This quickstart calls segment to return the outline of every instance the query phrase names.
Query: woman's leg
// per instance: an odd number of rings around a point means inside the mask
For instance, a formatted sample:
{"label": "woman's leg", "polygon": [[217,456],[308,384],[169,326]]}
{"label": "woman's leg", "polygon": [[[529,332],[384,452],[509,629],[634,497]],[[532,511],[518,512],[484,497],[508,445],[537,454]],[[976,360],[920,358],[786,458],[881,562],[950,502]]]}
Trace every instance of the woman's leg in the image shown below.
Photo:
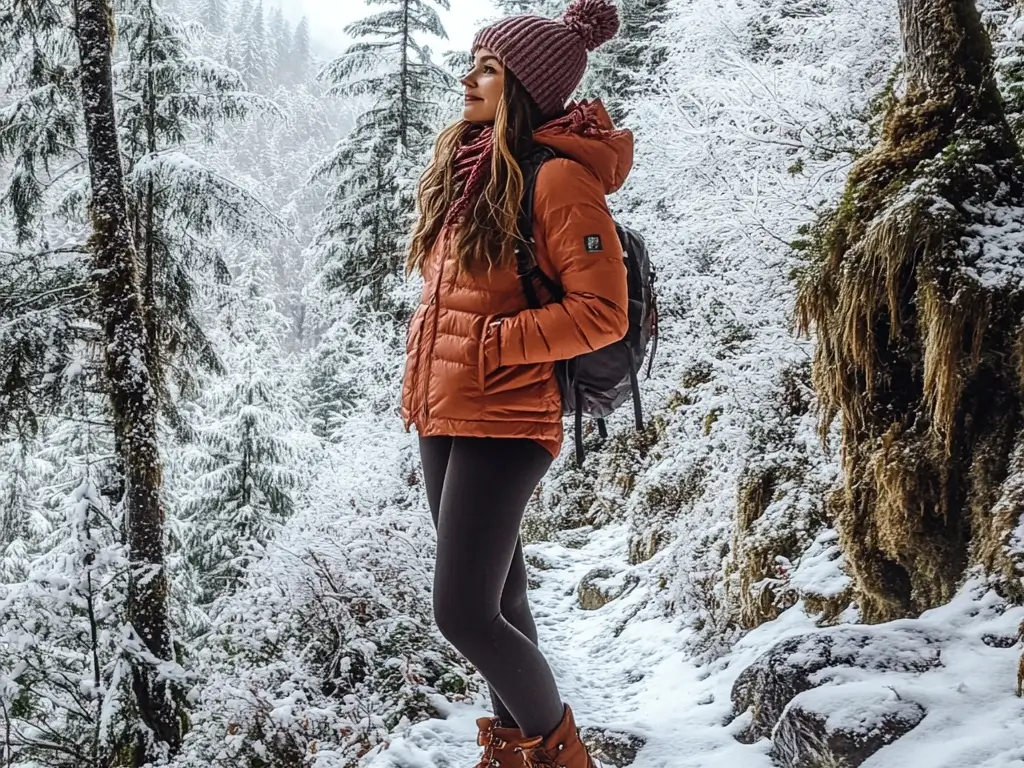
{"label": "woman's leg", "polygon": [[[529,607],[527,592],[528,588],[527,572],[521,540],[517,539],[516,547],[511,565],[502,591],[500,607],[501,615],[535,645],[539,642],[536,625]],[[441,496],[454,438],[444,436],[420,437],[420,451],[424,474],[424,481],[428,504],[436,528],[438,520]],[[493,711],[503,727],[520,727],[493,687],[489,688]]]}
{"label": "woman's leg", "polygon": [[[551,455],[535,441],[524,439],[453,438],[438,502],[438,547],[434,586],[434,615],[443,634],[481,672],[527,737],[550,733],[562,719],[564,709],[550,668],[532,640],[502,615],[502,595],[519,547],[519,529],[527,502],[551,463]],[[436,488],[442,445],[423,445],[425,474],[432,474],[427,496]],[[519,583],[525,593],[525,565]],[[526,604],[509,607],[521,611]],[[532,617],[526,629],[533,629]]]}
{"label": "woman's leg", "polygon": [[[527,571],[521,541],[517,539],[516,548],[501,596],[500,611],[504,618],[536,646],[538,645],[538,633],[529,605],[527,592],[528,588]],[[493,711],[503,726],[519,727],[519,723],[492,686],[489,687]]]}

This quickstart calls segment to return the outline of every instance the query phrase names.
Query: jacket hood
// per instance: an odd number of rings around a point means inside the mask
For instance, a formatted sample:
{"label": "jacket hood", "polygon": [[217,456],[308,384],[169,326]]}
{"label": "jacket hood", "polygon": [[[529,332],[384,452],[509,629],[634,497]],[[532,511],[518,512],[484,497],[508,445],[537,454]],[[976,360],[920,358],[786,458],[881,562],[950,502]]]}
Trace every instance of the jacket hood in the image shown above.
{"label": "jacket hood", "polygon": [[538,143],[550,147],[558,153],[581,164],[590,170],[604,185],[606,194],[611,194],[623,185],[632,167],[633,161],[634,138],[631,131],[615,128],[609,115],[600,100],[578,102],[572,105],[567,114],[543,125],[534,132],[534,140]]}

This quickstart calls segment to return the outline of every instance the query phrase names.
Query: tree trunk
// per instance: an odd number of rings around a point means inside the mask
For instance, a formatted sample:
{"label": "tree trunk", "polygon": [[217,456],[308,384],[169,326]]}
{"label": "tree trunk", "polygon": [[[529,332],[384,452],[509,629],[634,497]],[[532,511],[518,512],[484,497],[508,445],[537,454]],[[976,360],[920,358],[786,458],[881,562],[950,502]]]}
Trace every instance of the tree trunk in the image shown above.
{"label": "tree trunk", "polygon": [[[951,106],[946,112],[948,118],[966,117],[978,123],[997,127],[1001,133],[1006,122],[1002,102],[993,73],[994,64],[992,47],[974,0],[899,0],[898,4],[905,57],[904,67],[907,81],[907,105],[920,104],[927,100],[935,100]],[[1004,139],[1010,139],[1010,134],[1006,133]]]}
{"label": "tree trunk", "polygon": [[400,113],[400,141],[403,151],[408,151],[408,131],[410,119],[409,112],[410,67],[409,52],[414,42],[411,38],[409,23],[409,0],[403,0],[402,44],[401,62],[400,66],[401,72],[400,76],[401,80]]}
{"label": "tree trunk", "polygon": [[[1024,292],[1005,261],[1014,232],[1013,213],[1024,201],[1021,154],[1007,123],[994,77],[991,45],[973,0],[898,0],[905,51],[906,97],[889,105],[881,142],[852,167],[843,203],[819,223],[796,306],[800,327],[818,329],[813,375],[827,425],[837,413],[842,415],[845,494],[836,522],[866,621],[883,621],[920,612],[950,599],[971,560],[1013,583],[1006,543],[1014,522],[1005,484],[1024,420],[1024,391],[1017,362],[1023,347],[1019,329],[1024,319]],[[1006,243],[990,243],[1003,232]]]}
{"label": "tree trunk", "polygon": [[162,471],[157,443],[156,404],[147,367],[146,336],[134,248],[128,222],[127,201],[115,119],[111,63],[113,40],[113,12],[108,0],[75,0],[76,30],[81,61],[81,80],[91,182],[93,281],[106,335],[105,362],[117,440],[125,478],[124,508],[131,563],[128,602],[129,620],[143,647],[132,656],[133,686],[142,723],[138,730],[134,764],[140,765],[159,756],[161,742],[173,751],[181,744],[180,706],[169,681],[160,679],[153,664],[143,660],[147,653],[157,660],[173,660],[173,648],[168,613],[168,585],[163,552],[164,512],[161,499]]}

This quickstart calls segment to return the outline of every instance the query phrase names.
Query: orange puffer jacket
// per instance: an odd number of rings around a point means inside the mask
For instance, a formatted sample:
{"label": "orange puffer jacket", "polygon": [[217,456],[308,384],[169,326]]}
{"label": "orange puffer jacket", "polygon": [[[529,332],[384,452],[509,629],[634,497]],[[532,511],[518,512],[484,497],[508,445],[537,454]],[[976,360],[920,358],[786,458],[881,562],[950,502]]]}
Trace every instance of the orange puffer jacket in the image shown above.
{"label": "orange puffer jacket", "polygon": [[565,290],[563,301],[529,309],[514,267],[492,270],[491,275],[460,273],[442,234],[424,266],[422,299],[409,324],[401,412],[406,431],[414,424],[420,435],[530,438],[536,440],[557,457],[563,438],[561,399],[553,364],[621,340],[628,330],[626,273],[621,246],[604,196],[621,187],[632,165],[633,137],[629,131],[615,130],[601,102],[585,102],[574,107],[574,119],[538,129],[535,140],[552,148],[561,156],[543,164],[536,182],[533,229],[537,264]]}

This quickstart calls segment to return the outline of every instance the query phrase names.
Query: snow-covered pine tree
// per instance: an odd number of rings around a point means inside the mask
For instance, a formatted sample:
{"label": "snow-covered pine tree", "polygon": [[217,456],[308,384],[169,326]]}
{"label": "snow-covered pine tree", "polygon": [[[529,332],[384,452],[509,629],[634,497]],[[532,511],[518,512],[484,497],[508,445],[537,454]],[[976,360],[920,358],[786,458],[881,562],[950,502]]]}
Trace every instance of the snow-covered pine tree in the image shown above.
{"label": "snow-covered pine tree", "polygon": [[37,543],[48,529],[48,524],[43,514],[37,491],[44,475],[45,462],[36,454],[38,447],[35,441],[15,438],[0,440],[0,466],[5,467],[0,474],[0,585],[23,580],[27,574],[31,557]]}
{"label": "snow-covered pine tree", "polygon": [[278,313],[270,293],[274,282],[256,260],[250,258],[231,285],[219,319],[228,369],[225,375],[208,383],[199,402],[195,444],[187,447],[183,461],[189,480],[183,484],[183,519],[187,532],[185,551],[200,589],[199,600],[204,604],[232,591],[249,565],[262,557],[264,548],[292,512],[293,494],[298,482],[299,449],[291,440],[300,433],[300,407],[292,395],[295,383],[285,379],[279,355],[290,324]]}
{"label": "snow-covered pine tree", "polygon": [[337,180],[319,224],[313,246],[314,257],[320,262],[324,290],[348,290],[371,310],[395,312],[397,308],[392,293],[401,277],[407,236],[414,208],[414,184],[443,115],[453,81],[443,68],[431,61],[429,50],[420,42],[424,35],[447,37],[436,8],[449,8],[448,0],[382,0],[383,10],[348,26],[347,33],[356,41],[321,74],[331,85],[331,93],[368,105],[359,115],[354,129],[314,171],[314,179],[332,178]]}
{"label": "snow-covered pine tree", "polygon": [[191,145],[217,141],[225,124],[236,123],[273,109],[263,98],[248,92],[238,73],[194,52],[186,27],[151,0],[119,0],[119,41],[124,60],[116,73],[119,91],[131,96],[119,112],[121,143],[126,167],[132,231],[141,266],[140,277],[146,315],[148,363],[162,412],[176,429],[188,431],[176,409],[170,384],[187,397],[196,395],[195,374],[201,370],[220,371],[220,362],[196,314],[197,295],[205,284],[230,280],[220,241],[224,238],[243,238],[253,247],[282,232],[280,223],[255,196],[204,160],[202,150],[195,151]]}
{"label": "snow-covered pine tree", "polygon": [[292,34],[292,28],[286,20],[280,7],[275,7],[269,15],[267,28],[268,32],[268,42],[274,52],[274,66],[272,72],[272,86],[277,87],[288,84],[289,57],[291,52]]}
{"label": "snow-covered pine tree", "polygon": [[224,26],[228,17],[226,6],[226,0],[201,0],[199,7],[199,20],[203,24],[207,31],[216,34],[222,34],[224,30]]}
{"label": "snow-covered pine tree", "polygon": [[78,0],[75,4],[74,28],[81,63],[80,78],[91,187],[93,282],[98,309],[103,320],[106,370],[113,416],[116,451],[120,457],[125,486],[123,501],[128,544],[128,568],[127,611],[138,645],[131,659],[132,687],[140,723],[132,739],[133,762],[138,765],[155,760],[180,747],[183,721],[182,702],[169,675],[157,668],[175,659],[168,608],[168,582],[164,562],[164,509],[161,497],[162,471],[158,444],[156,403],[147,366],[145,318],[139,287],[137,259],[131,233],[115,110],[115,97],[112,70],[113,42],[113,10],[108,0]]}
{"label": "snow-covered pine tree", "polygon": [[50,225],[47,216],[68,192],[84,189],[85,170],[82,157],[67,150],[80,145],[81,115],[75,63],[66,55],[73,43],[67,31],[68,14],[59,4],[10,2],[0,5],[0,56],[7,79],[0,119],[0,163],[5,163],[0,179],[0,213],[11,225],[0,232],[0,439],[12,435],[22,442],[35,436],[41,419],[66,397],[64,371],[75,358],[75,346],[83,337],[83,319],[91,313],[86,236],[76,229]]}
{"label": "snow-covered pine tree", "polygon": [[535,14],[553,17],[560,15],[568,5],[568,0],[494,0],[493,4],[504,14],[509,15]]}
{"label": "snow-covered pine tree", "polygon": [[669,0],[621,0],[620,7],[621,26],[618,35],[591,55],[591,65],[581,91],[588,98],[601,96],[615,121],[623,121],[635,100],[651,88],[650,79],[653,73],[667,58],[667,50],[664,44],[654,42],[655,31],[670,17]]}
{"label": "snow-covered pine tree", "polygon": [[996,78],[1005,104],[1007,119],[1019,142],[1024,146],[1024,4],[1016,0],[980,0],[979,5],[993,42]]}
{"label": "snow-covered pine tree", "polygon": [[[14,765],[41,765],[70,768],[131,764],[141,732],[132,701],[132,658],[140,653],[139,641],[124,619],[131,570],[124,538],[124,507],[109,489],[122,481],[115,465],[108,459],[115,451],[110,425],[68,418],[78,413],[99,413],[107,394],[94,392],[83,376],[74,377],[74,395],[57,418],[50,418],[44,435],[35,443],[30,487],[22,495],[23,510],[30,511],[28,545],[20,555],[9,547],[2,563],[5,587],[0,597],[0,667],[7,682],[0,690],[0,703],[7,714],[5,756]],[[167,661],[163,670],[177,679],[182,671]]]}
{"label": "snow-covered pine tree", "polygon": [[241,37],[247,28],[253,12],[254,8],[253,0],[242,0],[234,10],[234,18],[232,24],[232,28],[236,36]]}
{"label": "snow-covered pine tree", "polygon": [[[266,91],[269,85],[271,76],[276,66],[275,57],[276,50],[269,45],[266,30],[266,22],[262,0],[258,0],[246,16],[239,16],[242,24],[240,32],[240,59],[238,65],[248,87],[256,91]],[[242,5],[244,13],[248,3]]]}
{"label": "snow-covered pine tree", "polygon": [[296,26],[292,39],[287,59],[287,71],[288,81],[293,84],[299,84],[306,83],[310,75],[312,59],[308,17],[303,17]]}

